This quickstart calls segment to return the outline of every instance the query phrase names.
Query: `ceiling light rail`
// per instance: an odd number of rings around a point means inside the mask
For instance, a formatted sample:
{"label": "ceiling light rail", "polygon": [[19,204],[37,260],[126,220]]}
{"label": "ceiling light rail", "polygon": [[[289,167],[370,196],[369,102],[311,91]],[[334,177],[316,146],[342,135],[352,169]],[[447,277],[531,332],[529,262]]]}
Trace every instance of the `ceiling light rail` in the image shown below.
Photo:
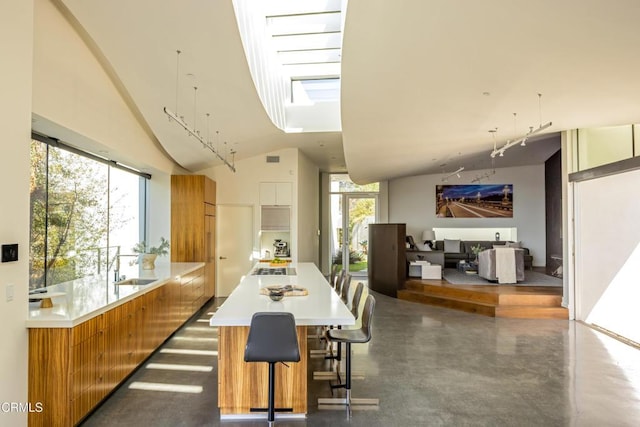
{"label": "ceiling light rail", "polygon": [[526,141],[531,137],[535,135],[552,126],[552,122],[547,123],[535,129],[531,128],[525,135],[517,139],[512,141],[508,141],[505,145],[499,148],[494,148],[490,155],[492,159],[498,156],[503,156],[505,151],[515,145],[525,145]]}
{"label": "ceiling light rail", "polygon": [[211,142],[204,139],[200,136],[199,132],[195,130],[190,128],[183,120],[174,113],[164,107],[164,113],[168,116],[170,120],[173,120],[181,126],[187,131],[189,135],[197,139],[201,143],[204,148],[207,148],[231,170],[231,171],[236,172],[235,165],[235,151],[230,151],[229,153],[231,156],[231,161],[227,160],[226,156],[222,156],[215,148]]}
{"label": "ceiling light rail", "polygon": [[[228,151],[226,150],[222,155],[219,151],[208,138],[208,120],[207,122],[207,138],[205,139],[201,136],[199,131],[194,128],[192,128],[185,122],[183,117],[178,115],[178,97],[179,77],[180,73],[179,66],[180,50],[176,50],[176,100],[175,113],[163,106],[163,111],[168,117],[170,122],[174,121],[184,129],[187,131],[188,135],[193,137],[200,142],[203,148],[207,148],[233,172],[236,173],[235,164],[235,150]],[[196,122],[197,106],[197,86],[194,86],[194,123]],[[207,113],[207,119],[209,119],[210,115],[211,114]]]}
{"label": "ceiling light rail", "polygon": [[[542,122],[542,109],[541,102],[542,94],[538,93],[539,125],[539,127],[535,129],[531,126],[529,127],[529,131],[523,136],[514,140],[508,140],[506,144],[499,148],[496,147],[495,136],[497,129],[488,131],[492,132],[494,140],[494,148],[490,155],[492,159],[498,156],[502,157],[507,149],[515,145],[526,146],[526,141],[533,136],[552,126],[552,122],[551,121],[543,125]],[[514,130],[516,126],[516,118],[517,114],[513,112],[514,120]]]}
{"label": "ceiling light rail", "polygon": [[465,169],[464,167],[460,167],[460,168],[453,172],[447,175],[442,178],[442,182],[447,182],[448,178],[449,178],[455,175],[459,178],[461,178],[460,173],[461,172]]}

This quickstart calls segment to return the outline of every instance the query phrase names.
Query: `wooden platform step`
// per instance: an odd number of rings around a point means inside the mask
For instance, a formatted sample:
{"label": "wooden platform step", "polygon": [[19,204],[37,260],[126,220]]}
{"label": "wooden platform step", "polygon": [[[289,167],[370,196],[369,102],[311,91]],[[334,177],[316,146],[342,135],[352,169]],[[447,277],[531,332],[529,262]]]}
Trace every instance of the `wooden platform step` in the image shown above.
{"label": "wooden platform step", "polygon": [[399,290],[398,295],[399,299],[437,306],[494,317],[512,318],[563,319],[568,319],[568,310],[561,306],[562,298],[562,288],[538,287],[531,287],[503,285],[498,286],[492,285],[487,286],[467,285],[451,285],[444,281],[410,280],[405,283],[405,289]]}

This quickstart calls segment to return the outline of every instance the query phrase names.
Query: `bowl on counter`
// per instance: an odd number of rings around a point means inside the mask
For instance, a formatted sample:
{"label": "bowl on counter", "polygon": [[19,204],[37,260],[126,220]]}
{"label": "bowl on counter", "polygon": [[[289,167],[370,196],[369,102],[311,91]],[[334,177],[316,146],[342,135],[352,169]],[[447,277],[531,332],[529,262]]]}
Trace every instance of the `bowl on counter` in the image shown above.
{"label": "bowl on counter", "polygon": [[270,290],[268,296],[269,294],[270,299],[274,301],[279,301],[283,299],[284,295],[284,291],[282,290]]}

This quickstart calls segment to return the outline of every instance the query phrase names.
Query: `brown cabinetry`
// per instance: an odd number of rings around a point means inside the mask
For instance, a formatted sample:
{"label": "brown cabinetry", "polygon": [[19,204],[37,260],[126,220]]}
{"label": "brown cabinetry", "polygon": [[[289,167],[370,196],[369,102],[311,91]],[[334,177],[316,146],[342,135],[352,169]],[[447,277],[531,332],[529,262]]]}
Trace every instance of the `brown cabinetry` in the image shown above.
{"label": "brown cabinetry", "polygon": [[202,303],[214,296],[215,290],[215,222],[216,182],[203,175],[172,175],[171,180],[171,259],[175,262],[205,262],[205,268],[203,283],[203,294]]}
{"label": "brown cabinetry", "polygon": [[72,328],[29,328],[29,402],[42,402],[44,411],[29,413],[29,426],[72,426],[76,424],[142,362],[204,303],[204,269],[200,268],[183,276],[182,280],[171,280],[164,285],[96,316]]}
{"label": "brown cabinetry", "polygon": [[369,224],[369,230],[368,253],[368,273],[369,287],[373,290],[393,297],[397,297],[397,290],[403,287],[406,279],[406,249],[405,244],[406,228],[406,224]]}

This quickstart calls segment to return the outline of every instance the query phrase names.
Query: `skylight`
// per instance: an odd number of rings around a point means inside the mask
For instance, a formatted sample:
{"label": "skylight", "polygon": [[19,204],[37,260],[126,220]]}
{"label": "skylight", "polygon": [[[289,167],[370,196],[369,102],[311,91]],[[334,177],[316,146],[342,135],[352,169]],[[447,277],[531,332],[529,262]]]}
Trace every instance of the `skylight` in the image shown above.
{"label": "skylight", "polygon": [[341,130],[340,110],[340,87],[342,51],[342,38],[347,0],[233,0],[238,24],[250,70],[262,103],[274,124],[286,132],[316,132]]}
{"label": "skylight", "polygon": [[[271,45],[274,49],[286,75],[293,81],[297,80],[320,79],[339,79],[342,48],[343,6],[341,0],[325,1],[285,1],[269,2],[269,6],[265,6],[266,31],[271,37]],[[339,91],[332,90],[333,99],[339,99]]]}

